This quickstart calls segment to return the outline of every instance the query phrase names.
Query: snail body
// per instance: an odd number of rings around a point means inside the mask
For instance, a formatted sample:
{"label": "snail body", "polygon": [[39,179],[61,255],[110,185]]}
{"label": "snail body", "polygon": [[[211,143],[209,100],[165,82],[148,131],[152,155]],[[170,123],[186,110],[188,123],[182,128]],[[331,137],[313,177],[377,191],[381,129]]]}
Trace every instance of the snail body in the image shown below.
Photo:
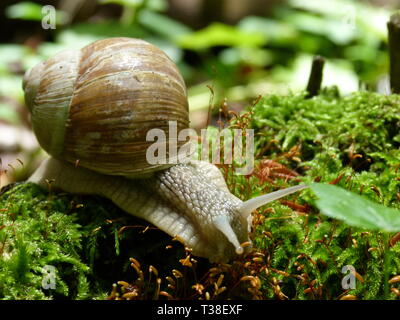
{"label": "snail body", "polygon": [[[108,198],[125,211],[150,222],[172,236],[178,236],[195,255],[207,258],[211,261],[224,262],[246,252],[250,247],[244,248],[240,244],[250,241],[251,213],[254,209],[268,202],[305,188],[305,186],[297,186],[267,194],[244,202],[230,193],[219,169],[210,163],[192,160],[173,165],[170,161],[154,164],[147,161],[146,150],[153,143],[146,140],[146,133],[152,129],[160,129],[168,132],[170,121],[175,121],[178,130],[186,129],[189,125],[187,96],[184,82],[176,66],[161,50],[142,40],[126,38],[112,38],[97,41],[77,51],[65,51],[27,71],[23,83],[26,103],[31,113],[33,129],[41,146],[50,155],[28,180],[46,187],[48,180],[53,180],[52,186],[71,193],[94,194]],[[182,141],[175,141],[177,146],[183,145]],[[168,135],[167,139],[173,139],[173,135]]]}

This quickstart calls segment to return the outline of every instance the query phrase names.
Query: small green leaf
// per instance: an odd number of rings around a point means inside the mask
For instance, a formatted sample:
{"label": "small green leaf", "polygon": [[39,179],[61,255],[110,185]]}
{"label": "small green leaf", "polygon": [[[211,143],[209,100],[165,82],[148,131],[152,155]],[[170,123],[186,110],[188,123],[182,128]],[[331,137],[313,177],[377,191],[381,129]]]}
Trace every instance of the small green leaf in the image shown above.
{"label": "small green leaf", "polygon": [[125,7],[132,8],[140,8],[138,7],[144,6],[149,9],[151,10],[158,11],[163,11],[167,9],[167,4],[166,0],[100,0],[100,4],[109,4],[111,3],[120,5]]}
{"label": "small green leaf", "polygon": [[[38,4],[33,2],[21,2],[10,6],[6,8],[5,12],[7,17],[13,19],[18,19],[34,21],[40,21],[47,15],[43,11],[44,6]],[[68,15],[65,11],[56,10],[56,19],[57,25],[62,25],[66,23],[69,19]]]}
{"label": "small green leaf", "polygon": [[109,3],[117,4],[122,6],[131,7],[137,7],[143,4],[143,0],[100,0],[100,4],[111,4]]}
{"label": "small green leaf", "polygon": [[138,21],[141,25],[145,27],[149,30],[161,36],[171,40],[175,40],[180,37],[190,34],[193,31],[188,27],[183,24],[172,19],[164,15],[145,9],[139,13]]}
{"label": "small green leaf", "polygon": [[348,224],[353,226],[370,229],[377,229],[390,232],[400,231],[400,211],[395,209],[389,208],[371,201],[351,192],[345,190],[336,186],[332,185],[314,183],[310,186],[319,199],[316,202],[317,207],[321,210],[322,213],[330,217],[342,220]]}
{"label": "small green leaf", "polygon": [[181,37],[178,42],[182,48],[196,50],[208,49],[208,48],[216,46],[252,47],[262,46],[266,41],[265,37],[260,32],[246,32],[241,30],[236,27],[227,25],[220,23],[213,23],[205,28],[188,35]]}
{"label": "small green leaf", "polygon": [[7,17],[17,19],[29,20],[33,20],[40,21],[42,18],[42,6],[38,4],[31,2],[21,2],[10,6],[6,8],[6,13]]}

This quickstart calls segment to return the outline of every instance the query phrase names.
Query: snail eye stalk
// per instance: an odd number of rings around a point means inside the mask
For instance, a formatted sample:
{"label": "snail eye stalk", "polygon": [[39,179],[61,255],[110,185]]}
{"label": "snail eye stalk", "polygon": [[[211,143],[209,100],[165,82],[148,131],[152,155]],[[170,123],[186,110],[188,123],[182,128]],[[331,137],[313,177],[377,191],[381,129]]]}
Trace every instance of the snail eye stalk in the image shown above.
{"label": "snail eye stalk", "polygon": [[215,227],[223,233],[231,244],[235,247],[235,250],[238,255],[243,254],[244,250],[241,246],[237,237],[231,226],[227,217],[225,216],[221,216],[214,219],[214,223]]}
{"label": "snail eye stalk", "polygon": [[243,203],[240,209],[240,212],[243,217],[246,218],[251,214],[251,212],[260,207],[268,203],[298,191],[309,187],[305,185],[299,185],[297,186],[291,187],[263,195],[254,198],[246,201],[244,202]]}

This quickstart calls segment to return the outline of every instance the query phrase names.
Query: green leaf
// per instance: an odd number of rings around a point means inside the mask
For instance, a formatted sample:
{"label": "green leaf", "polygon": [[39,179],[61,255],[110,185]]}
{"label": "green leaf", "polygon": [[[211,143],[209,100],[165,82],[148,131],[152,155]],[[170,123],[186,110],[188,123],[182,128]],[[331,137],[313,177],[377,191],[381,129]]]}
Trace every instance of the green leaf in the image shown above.
{"label": "green leaf", "polygon": [[201,50],[216,46],[252,47],[262,46],[266,41],[265,37],[260,32],[248,32],[242,31],[236,27],[227,25],[220,23],[214,23],[203,29],[188,35],[181,37],[178,42],[184,49]]}
{"label": "green leaf", "polygon": [[378,204],[353,193],[333,185],[313,183],[310,187],[319,199],[316,202],[317,207],[321,210],[322,213],[330,217],[342,220],[352,226],[370,229],[378,229],[383,231],[394,232],[400,231],[400,211]]}
{"label": "green leaf", "polygon": [[[10,6],[6,8],[5,12],[7,17],[13,19],[18,19],[36,21],[41,21],[44,17],[47,14],[43,12],[44,6],[40,5],[36,3],[26,1],[28,2],[21,2]],[[56,21],[58,25],[62,25],[66,23],[69,19],[68,15],[65,11],[56,10]]]}
{"label": "green leaf", "polygon": [[6,96],[11,97],[17,100],[22,100],[23,98],[23,91],[21,83],[22,83],[22,77],[18,75],[18,76],[9,74],[11,75],[8,75],[0,76],[0,96]]}
{"label": "green leaf", "polygon": [[168,39],[173,40],[191,33],[192,31],[189,27],[164,15],[145,9],[140,12],[138,18],[139,23],[146,28],[151,31]]}
{"label": "green leaf", "polygon": [[100,4],[110,4],[110,3],[128,7],[137,7],[142,5],[143,4],[143,0],[100,0]]}
{"label": "green leaf", "polygon": [[238,24],[239,29],[245,32],[258,32],[263,34],[266,39],[270,42],[281,44],[287,46],[291,46],[297,40],[299,36],[299,32],[291,25],[285,22],[279,20],[275,20],[261,17],[251,16],[247,16],[241,20]]}
{"label": "green leaf", "polygon": [[10,6],[6,8],[6,14],[8,18],[18,19],[31,20],[40,21],[42,18],[42,6],[38,4],[31,2],[21,2]]}
{"label": "green leaf", "polygon": [[138,8],[142,6],[144,6],[149,9],[155,11],[163,11],[167,9],[167,4],[166,0],[100,0],[100,4],[109,4],[111,3],[120,5],[125,7],[132,8]]}

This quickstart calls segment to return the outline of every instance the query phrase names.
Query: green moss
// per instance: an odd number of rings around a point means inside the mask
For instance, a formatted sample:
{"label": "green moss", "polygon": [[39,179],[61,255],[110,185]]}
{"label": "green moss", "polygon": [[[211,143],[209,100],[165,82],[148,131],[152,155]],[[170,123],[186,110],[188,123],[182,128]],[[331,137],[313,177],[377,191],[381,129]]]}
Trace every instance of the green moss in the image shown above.
{"label": "green moss", "polygon": [[[400,95],[386,96],[365,92],[361,92],[342,98],[326,94],[307,100],[302,94],[284,97],[273,95],[264,97],[253,109],[251,126],[259,137],[256,142],[258,157],[272,159],[304,175],[299,179],[305,182],[319,181],[324,182],[333,182],[344,188],[360,194],[376,202],[399,209],[399,187],[398,170],[400,166],[399,135],[398,130],[400,122]],[[346,265],[352,265],[365,282],[357,281],[356,289],[345,292],[361,299],[395,298],[396,294],[385,291],[384,278],[400,274],[400,242],[387,249],[387,235],[380,233],[350,227],[343,223],[321,215],[313,205],[315,197],[309,190],[296,195],[290,199],[297,204],[308,204],[312,207],[299,215],[278,202],[271,204],[272,213],[264,213],[268,218],[257,228],[256,243],[258,248],[270,255],[270,267],[288,273],[291,277],[285,277],[275,272],[271,276],[279,277],[281,290],[290,298],[301,299],[327,299],[338,298],[345,293],[341,286],[342,275],[341,268]],[[271,183],[261,183],[258,175],[254,174],[246,178],[252,194],[257,194],[271,189]],[[288,186],[287,180],[276,178],[273,186]],[[267,296],[274,297],[271,287],[266,289]],[[273,236],[267,237],[261,235],[267,230]],[[314,289],[309,293],[310,283]],[[272,140],[277,141],[272,145],[268,143]]]}
{"label": "green moss", "polygon": [[[142,270],[148,270],[149,265],[156,266],[160,279],[171,276],[171,269],[181,270],[184,278],[173,291],[163,279],[161,289],[178,298],[204,297],[205,290],[212,292],[219,275],[202,277],[212,265],[200,258],[193,273],[178,262],[184,255],[183,248],[159,230],[142,231],[148,224],[122,212],[107,200],[96,197],[83,197],[45,191],[32,184],[20,184],[0,194],[0,299],[102,299],[109,295],[113,283],[123,280],[140,285],[140,298],[152,298],[156,287],[155,278],[135,282],[137,277],[130,265],[129,257],[134,257],[142,263]],[[387,96],[363,92],[340,98],[333,88],[312,99],[305,99],[303,94],[284,96],[271,95],[265,97],[245,115],[231,123],[256,129],[256,166],[253,174],[246,176],[235,176],[231,167],[224,167],[230,189],[238,196],[244,199],[283,187],[311,181],[331,182],[389,207],[400,208],[399,200],[400,136],[398,132],[400,121],[400,95]],[[398,284],[385,285],[386,280],[400,273],[400,241],[388,248],[388,240],[394,235],[351,227],[342,222],[323,216],[314,205],[315,197],[311,191],[307,190],[287,197],[290,202],[276,202],[258,211],[253,237],[255,248],[264,255],[262,263],[253,256],[232,263],[232,268],[220,265],[227,288],[220,297],[228,298],[249,297],[249,292],[244,284],[237,285],[243,275],[258,276],[262,284],[250,297],[272,299],[287,297],[291,299],[337,299],[345,295],[353,295],[360,299],[392,299],[399,298],[390,289],[400,289]],[[356,288],[347,291],[342,288],[342,266],[353,265],[358,274]],[[42,289],[42,282],[45,276],[41,269],[47,265],[56,267],[56,289]],[[284,166],[280,171],[262,171],[265,165],[264,158]],[[192,285],[204,278],[202,295],[194,295]],[[289,170],[299,172],[299,176],[293,176]],[[166,245],[172,245],[174,250],[165,250]]]}
{"label": "green moss", "polygon": [[[171,239],[158,230],[143,231],[148,224],[122,212],[107,200],[96,197],[82,197],[59,193],[55,194],[46,191],[31,183],[17,185],[0,195],[0,271],[0,299],[105,299],[110,292],[112,284],[122,278],[129,265],[129,256],[157,263],[168,262],[180,248],[166,252],[165,247]],[[47,274],[42,270],[46,266],[52,266],[56,268],[55,289],[44,289],[41,282],[49,284]],[[124,226],[131,226],[132,228],[120,229]],[[168,264],[174,266],[174,260]]]}

